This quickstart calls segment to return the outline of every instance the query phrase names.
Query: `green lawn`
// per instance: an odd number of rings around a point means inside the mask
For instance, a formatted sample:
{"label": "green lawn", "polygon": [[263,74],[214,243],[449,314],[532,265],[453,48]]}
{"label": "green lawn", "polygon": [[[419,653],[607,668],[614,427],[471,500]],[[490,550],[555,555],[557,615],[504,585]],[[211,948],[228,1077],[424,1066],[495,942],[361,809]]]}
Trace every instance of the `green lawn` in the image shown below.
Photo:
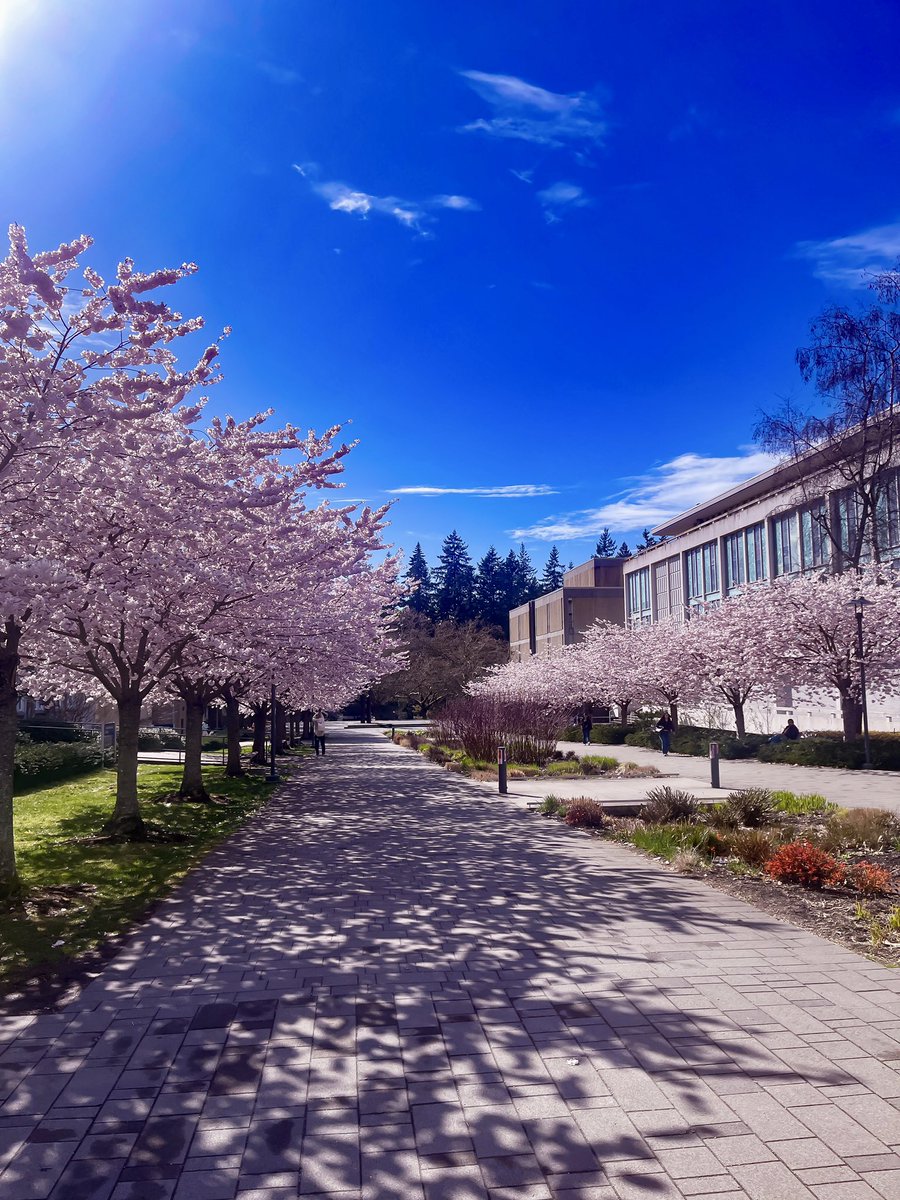
{"label": "green lawn", "polygon": [[[122,844],[85,844],[77,840],[97,834],[114,807],[115,773],[111,770],[101,770],[65,783],[21,793],[14,802],[19,871],[27,891],[25,909],[11,910],[0,905],[0,983],[21,977],[25,968],[49,965],[92,949],[140,915],[150,902],[167,891],[201,856],[263,804],[272,788],[259,777],[229,780],[220,767],[205,767],[204,774],[209,792],[230,797],[228,805],[163,805],[151,799],[178,787],[182,768],[173,764],[142,764],[139,769],[139,787],[144,818],[147,823],[186,835],[187,841]],[[52,889],[69,889],[76,885],[76,893],[55,894]]]}

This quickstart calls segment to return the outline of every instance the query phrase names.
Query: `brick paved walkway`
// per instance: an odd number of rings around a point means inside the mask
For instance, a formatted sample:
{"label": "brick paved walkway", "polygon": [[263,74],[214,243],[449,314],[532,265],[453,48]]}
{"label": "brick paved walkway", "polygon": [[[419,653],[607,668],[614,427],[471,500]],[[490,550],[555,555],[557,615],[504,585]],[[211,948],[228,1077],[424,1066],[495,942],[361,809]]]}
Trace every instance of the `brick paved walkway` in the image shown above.
{"label": "brick paved walkway", "polygon": [[250,826],[213,854],[73,1004],[60,1014],[0,1018],[0,1195],[5,1200],[200,1200],[325,1198],[332,1200],[665,1200],[685,1196],[763,1200],[898,1200],[900,1184],[900,972],[890,972],[692,881],[658,871],[645,860],[497,800],[366,731],[336,737],[325,762],[312,762]]}

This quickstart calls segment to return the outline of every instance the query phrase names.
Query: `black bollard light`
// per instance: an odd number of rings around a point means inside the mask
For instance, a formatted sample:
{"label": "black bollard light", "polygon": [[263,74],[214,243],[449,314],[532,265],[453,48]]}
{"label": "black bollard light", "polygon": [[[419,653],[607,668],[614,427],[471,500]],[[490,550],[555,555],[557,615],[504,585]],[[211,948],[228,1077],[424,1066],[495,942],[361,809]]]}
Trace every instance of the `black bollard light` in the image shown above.
{"label": "black bollard light", "polygon": [[716,789],[720,788],[719,759],[719,745],[715,742],[710,742],[709,747],[709,751],[711,782],[711,787]]}
{"label": "black bollard light", "polygon": [[498,788],[500,794],[507,794],[507,763],[506,750],[505,746],[498,746]]}

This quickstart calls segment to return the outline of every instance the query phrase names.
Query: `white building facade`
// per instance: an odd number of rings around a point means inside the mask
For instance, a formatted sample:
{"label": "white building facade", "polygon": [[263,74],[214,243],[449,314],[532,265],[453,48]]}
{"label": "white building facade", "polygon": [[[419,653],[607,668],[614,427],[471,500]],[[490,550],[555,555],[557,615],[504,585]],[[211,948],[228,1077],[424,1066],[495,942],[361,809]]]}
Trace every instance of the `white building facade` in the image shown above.
{"label": "white building facade", "polygon": [[[857,530],[855,494],[848,488],[828,487],[823,476],[821,496],[809,482],[808,464],[803,484],[799,480],[800,465],[795,462],[780,465],[659,525],[652,533],[665,540],[624,563],[625,620],[632,625],[689,619],[692,611],[735,595],[749,585],[813,571],[841,571],[842,552],[835,548],[822,523],[823,514],[842,547],[851,547]],[[763,731],[776,729],[792,716],[802,729],[840,730],[842,726],[837,696],[818,695],[813,703],[801,702],[791,686],[784,684],[776,692],[774,708],[760,706],[748,715],[748,727]],[[885,470],[878,522],[880,558],[900,564],[900,468]],[[868,707],[872,729],[900,731],[900,704],[873,697]]]}

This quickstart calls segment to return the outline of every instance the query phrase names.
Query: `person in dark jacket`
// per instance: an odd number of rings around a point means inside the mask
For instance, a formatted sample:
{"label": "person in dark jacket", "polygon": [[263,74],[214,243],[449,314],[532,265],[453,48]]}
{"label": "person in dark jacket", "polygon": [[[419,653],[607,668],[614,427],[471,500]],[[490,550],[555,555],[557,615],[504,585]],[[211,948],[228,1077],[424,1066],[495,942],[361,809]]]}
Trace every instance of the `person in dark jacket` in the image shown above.
{"label": "person in dark jacket", "polygon": [[585,714],[581,721],[581,729],[583,737],[583,744],[587,746],[590,742],[590,735],[593,727],[593,723],[590,715]]}
{"label": "person in dark jacket", "polygon": [[789,718],[785,728],[782,732],[782,738],[786,740],[796,740],[800,738],[800,733],[799,729],[794,722],[792,718]]}
{"label": "person in dark jacket", "polygon": [[664,756],[668,756],[669,752],[671,736],[674,727],[672,719],[668,713],[664,713],[658,720],[655,730],[659,737],[661,746],[661,750]]}

